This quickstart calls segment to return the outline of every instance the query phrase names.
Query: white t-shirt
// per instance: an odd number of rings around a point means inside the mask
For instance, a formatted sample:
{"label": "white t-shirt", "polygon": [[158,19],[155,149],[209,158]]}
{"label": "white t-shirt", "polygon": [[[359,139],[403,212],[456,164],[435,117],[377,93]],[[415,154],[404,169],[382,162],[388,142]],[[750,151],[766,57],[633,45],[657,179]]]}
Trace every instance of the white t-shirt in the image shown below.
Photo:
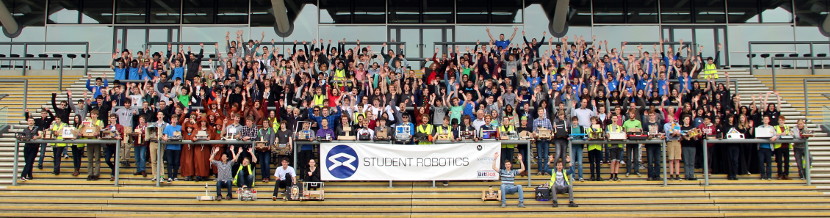
{"label": "white t-shirt", "polygon": [[291,178],[296,178],[296,173],[294,168],[290,166],[289,166],[285,168],[281,166],[276,169],[274,176],[280,180],[281,181],[285,180],[286,179],[285,175],[288,174],[289,174],[293,177]]}

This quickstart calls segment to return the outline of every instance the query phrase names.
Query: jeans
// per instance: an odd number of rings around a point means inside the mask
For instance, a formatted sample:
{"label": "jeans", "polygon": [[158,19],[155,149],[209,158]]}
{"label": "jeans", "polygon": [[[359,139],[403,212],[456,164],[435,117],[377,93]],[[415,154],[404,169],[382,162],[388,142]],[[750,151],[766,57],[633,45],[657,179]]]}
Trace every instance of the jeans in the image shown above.
{"label": "jeans", "polygon": [[227,195],[228,197],[232,196],[232,181],[228,180],[217,180],[216,187],[216,194],[221,197],[221,190],[222,188],[226,188],[227,190]]}
{"label": "jeans", "polygon": [[696,177],[694,175],[695,163],[696,147],[690,146],[686,146],[681,148],[682,150],[682,160],[684,164],[684,168],[685,178],[689,179],[694,178]]}
{"label": "jeans", "polygon": [[646,147],[647,155],[647,163],[646,170],[647,168],[649,178],[660,178],[661,169],[660,168],[662,159],[661,148],[661,144],[648,144],[644,147]]}
{"label": "jeans", "polygon": [[46,155],[46,150],[47,144],[45,143],[41,143],[40,145],[40,149],[39,154],[40,152],[40,156],[38,159],[38,167],[41,168],[42,168],[43,163],[45,155]]}
{"label": "jeans", "polygon": [[572,145],[571,146],[571,156],[572,164],[574,164],[577,171],[576,174],[579,176],[575,179],[582,179],[583,177],[583,145],[578,145],[574,144]]}
{"label": "jeans", "polygon": [[22,172],[21,173],[20,177],[23,178],[32,178],[33,167],[36,155],[37,155],[38,149],[39,144],[26,144],[24,147],[24,159],[25,165]]}
{"label": "jeans", "polygon": [[549,171],[549,167],[547,163],[549,158],[548,156],[550,152],[550,141],[548,140],[540,140],[536,142],[537,148],[537,157],[538,155],[537,164],[537,171],[540,172],[545,172]]}
{"label": "jeans", "polygon": [[779,177],[782,176],[788,176],[789,174],[790,162],[790,150],[788,145],[787,144],[783,144],[780,148],[776,149],[774,153],[776,165],[777,165],[777,173]]}
{"label": "jeans", "polygon": [[[634,173],[636,174],[639,173],[639,165],[638,156],[640,156],[639,145],[637,144],[629,144],[627,145],[626,146],[626,156],[628,156],[628,159],[626,163],[626,173]],[[632,172],[632,168],[633,168],[633,172]]]}
{"label": "jeans", "polygon": [[173,150],[167,149],[164,156],[167,162],[167,170],[168,178],[177,178],[180,164],[181,152],[181,150]]}
{"label": "jeans", "polygon": [[567,153],[567,149],[568,141],[565,139],[554,139],[555,149],[555,154],[553,162],[554,167],[556,165],[558,161],[565,161],[565,160]]}
{"label": "jeans", "polygon": [[764,148],[761,148],[758,152],[759,166],[759,170],[762,179],[769,178],[771,178],[772,164],[772,150]]}
{"label": "jeans", "polygon": [[278,196],[279,188],[282,188],[287,191],[292,186],[293,180],[292,176],[290,174],[286,174],[284,180],[278,180],[281,178],[274,178],[279,181],[277,181],[274,186],[273,195],[274,197]]}
{"label": "jeans", "polygon": [[102,145],[98,144],[89,144],[87,145],[88,149],[88,154],[87,163],[88,161],[87,167],[88,175],[93,176],[99,175],[101,166],[100,164],[101,152]]}
{"label": "jeans", "polygon": [[269,151],[261,152],[263,151],[255,151],[255,155],[257,156],[258,165],[260,165],[261,172],[260,175],[261,175],[263,179],[267,178],[271,175],[270,170],[271,156],[271,152]]}
{"label": "jeans", "polygon": [[244,175],[246,169],[243,169],[239,171],[237,175],[237,185],[239,188],[246,187],[253,187],[254,178],[254,174]]}
{"label": "jeans", "polygon": [[104,158],[107,165],[111,170],[111,175],[114,175],[115,169],[115,165],[113,161],[114,156],[116,151],[116,149],[115,145],[109,144],[105,146],[104,153]]}
{"label": "jeans", "polygon": [[552,200],[553,203],[557,203],[558,199],[557,194],[562,194],[567,193],[569,198],[569,202],[573,202],[574,201],[573,194],[573,185],[569,185],[565,187],[557,187],[555,186],[550,188]]}
{"label": "jeans", "polygon": [[135,146],[134,148],[135,152],[136,170],[136,172],[144,172],[146,168],[147,153],[146,152],[148,146]]}
{"label": "jeans", "polygon": [[803,147],[797,147],[797,146],[793,148],[795,159],[797,165],[799,178],[806,178],[806,167],[804,167],[809,165],[806,163],[806,159],[805,148]]}
{"label": "jeans", "polygon": [[504,204],[506,203],[506,195],[509,194],[518,193],[519,197],[518,196],[519,204],[523,204],[524,198],[523,190],[521,185],[509,184],[501,184],[501,193],[502,191],[501,199],[501,203]]}
{"label": "jeans", "polygon": [[592,178],[600,178],[601,171],[601,167],[602,151],[600,150],[591,150],[589,151],[588,152],[590,165],[589,166],[590,173]]}
{"label": "jeans", "polygon": [[72,148],[72,154],[73,164],[75,171],[79,171],[81,166],[82,159],[84,155],[84,147],[80,147],[76,145],[73,145]]}
{"label": "jeans", "polygon": [[60,173],[61,163],[62,158],[61,155],[62,154],[66,147],[60,147],[56,146],[54,147],[53,148],[53,164],[54,164],[53,168],[53,172],[54,174],[58,174]]}

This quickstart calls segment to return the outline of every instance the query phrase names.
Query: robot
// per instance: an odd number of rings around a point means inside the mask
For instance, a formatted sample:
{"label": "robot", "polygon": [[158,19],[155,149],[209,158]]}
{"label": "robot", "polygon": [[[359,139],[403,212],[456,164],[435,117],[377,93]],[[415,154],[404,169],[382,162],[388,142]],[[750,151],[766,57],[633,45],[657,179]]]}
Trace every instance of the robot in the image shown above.
{"label": "robot", "polygon": [[247,187],[248,186],[244,186],[242,187],[237,189],[237,196],[238,200],[243,201],[256,201],[257,199],[257,192],[255,189]]}

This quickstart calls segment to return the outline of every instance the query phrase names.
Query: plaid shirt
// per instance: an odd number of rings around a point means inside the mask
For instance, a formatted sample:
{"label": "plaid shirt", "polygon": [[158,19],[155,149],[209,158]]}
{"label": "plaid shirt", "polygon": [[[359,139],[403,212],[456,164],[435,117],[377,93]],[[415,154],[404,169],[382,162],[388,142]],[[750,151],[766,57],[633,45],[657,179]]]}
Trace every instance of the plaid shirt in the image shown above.
{"label": "plaid shirt", "polygon": [[533,131],[537,131],[537,128],[541,127],[546,128],[550,130],[553,130],[552,125],[549,119],[545,118],[538,118],[533,121]]}
{"label": "plaid shirt", "polygon": [[254,127],[243,126],[241,132],[241,136],[239,137],[243,138],[247,136],[253,139],[257,137],[257,129],[258,128]]}

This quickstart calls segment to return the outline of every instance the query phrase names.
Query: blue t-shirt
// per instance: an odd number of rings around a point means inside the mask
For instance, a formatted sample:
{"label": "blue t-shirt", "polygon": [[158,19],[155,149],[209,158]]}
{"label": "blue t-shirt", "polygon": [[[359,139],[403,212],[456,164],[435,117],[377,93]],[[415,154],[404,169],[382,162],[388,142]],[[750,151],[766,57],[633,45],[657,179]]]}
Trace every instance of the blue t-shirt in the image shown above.
{"label": "blue t-shirt", "polygon": [[115,74],[114,80],[125,80],[126,78],[126,68],[114,68],[113,70]]}
{"label": "blue t-shirt", "polygon": [[[181,132],[182,126],[178,125],[172,126],[174,125],[168,125],[164,128],[163,132],[166,136],[171,137],[173,136],[174,132],[178,131]],[[181,150],[181,144],[167,144],[166,150]]]}
{"label": "blue t-shirt", "polygon": [[141,80],[142,78],[140,74],[139,73],[139,68],[129,68],[129,78],[127,79],[134,80]]}
{"label": "blue t-shirt", "polygon": [[177,67],[173,69],[173,77],[169,79],[174,80],[177,78],[182,78],[180,79],[184,80],[183,75],[184,77],[184,68],[182,67]]}
{"label": "blue t-shirt", "polygon": [[501,49],[507,48],[510,44],[510,40],[496,40],[494,44],[498,47],[503,48]]}
{"label": "blue t-shirt", "polygon": [[668,81],[666,80],[659,80],[657,81],[658,85],[658,94],[662,96],[663,95],[667,95],[668,93]]}

